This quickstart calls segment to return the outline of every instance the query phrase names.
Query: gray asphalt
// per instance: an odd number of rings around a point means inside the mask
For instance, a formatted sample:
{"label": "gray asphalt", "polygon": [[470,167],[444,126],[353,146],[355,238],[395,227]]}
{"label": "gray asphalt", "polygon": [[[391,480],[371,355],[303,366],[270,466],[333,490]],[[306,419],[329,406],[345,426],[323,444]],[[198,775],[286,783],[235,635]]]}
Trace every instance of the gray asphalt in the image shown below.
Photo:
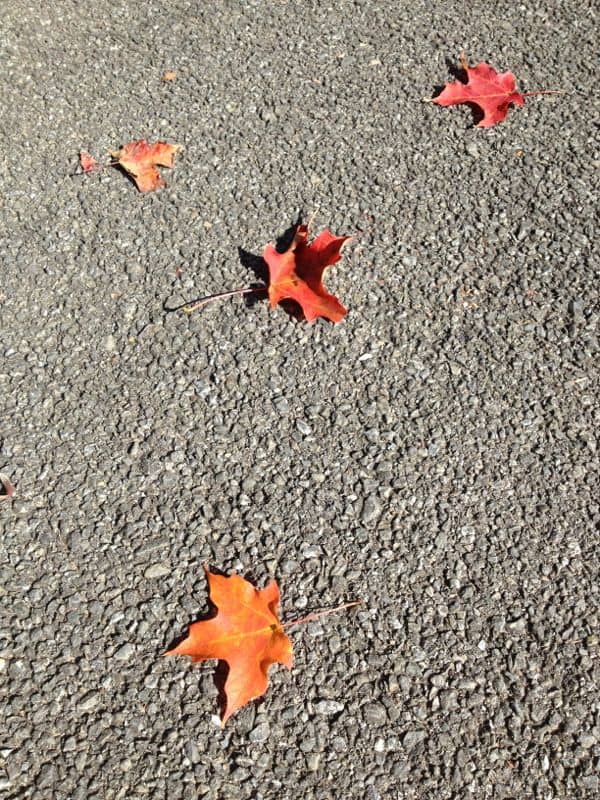
{"label": "gray asphalt", "polygon": [[[598,323],[600,312],[594,198],[598,162],[594,4],[583,2],[234,2],[11,2],[1,11],[1,259],[0,468],[17,485],[17,497],[0,504],[1,690],[0,788],[12,799],[404,800],[596,798],[600,790],[599,617]],[[219,729],[213,667],[161,656],[207,608],[202,564],[281,584],[283,619],[360,597],[364,607],[293,629],[295,668],[273,668],[270,692]],[[261,300],[250,306],[235,297],[189,317],[164,310],[211,292],[246,285],[256,279],[237,249],[258,255],[301,214],[337,234],[360,234],[325,280],[350,311],[343,323],[305,325]],[[443,109],[419,102],[447,80],[460,52],[516,73],[521,90],[566,89],[566,96],[532,97],[494,130],[476,130],[468,107]],[[118,171],[73,178],[80,148],[101,159],[127,141],[144,137],[184,145],[165,190],[144,196]],[[174,82],[161,82],[164,70],[177,70]]]}

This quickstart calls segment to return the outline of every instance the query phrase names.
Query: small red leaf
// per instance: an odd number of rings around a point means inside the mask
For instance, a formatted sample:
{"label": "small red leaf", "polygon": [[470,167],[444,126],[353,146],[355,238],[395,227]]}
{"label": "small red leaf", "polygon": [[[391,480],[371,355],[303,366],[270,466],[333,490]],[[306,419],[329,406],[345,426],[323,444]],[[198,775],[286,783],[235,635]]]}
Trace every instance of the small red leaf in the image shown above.
{"label": "small red leaf", "polygon": [[102,165],[97,162],[92,156],[82,150],[80,153],[80,164],[81,168],[84,173],[88,173],[96,171],[102,169]]}

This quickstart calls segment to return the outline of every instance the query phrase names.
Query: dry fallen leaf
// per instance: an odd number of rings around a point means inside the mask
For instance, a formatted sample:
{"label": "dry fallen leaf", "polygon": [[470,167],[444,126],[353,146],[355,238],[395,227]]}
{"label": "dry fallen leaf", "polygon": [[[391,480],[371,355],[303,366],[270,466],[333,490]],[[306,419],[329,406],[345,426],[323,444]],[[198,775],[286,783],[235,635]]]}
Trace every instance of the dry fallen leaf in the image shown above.
{"label": "dry fallen leaf", "polygon": [[272,663],[280,663],[291,669],[293,659],[291,641],[285,633],[276,613],[279,600],[279,588],[274,580],[264,590],[258,590],[241,576],[235,575],[227,577],[215,574],[205,569],[209,586],[211,602],[218,610],[216,617],[191,624],[187,638],[165,655],[190,655],[195,663],[211,659],[217,659],[227,662],[229,669],[224,688],[226,703],[222,716],[223,725],[234,712],[251,700],[264,694],[268,684],[267,672]]}
{"label": "dry fallen leaf", "polygon": [[118,163],[124,169],[131,175],[139,190],[143,193],[153,191],[166,185],[158,170],[157,165],[170,168],[173,166],[174,155],[182,149],[180,145],[169,144],[165,142],[157,142],[151,145],[145,140],[137,140],[127,144],[117,151],[111,151],[111,155]]}
{"label": "dry fallen leaf", "polygon": [[281,300],[290,299],[295,301],[300,305],[307,321],[312,321],[318,317],[324,317],[335,323],[340,321],[348,312],[335,296],[327,292],[322,283],[322,276],[325,268],[341,260],[341,248],[350,237],[336,237],[327,229],[322,232],[308,245],[309,230],[307,225],[298,225],[291,246],[284,252],[280,254],[272,243],[265,247],[263,255],[269,269],[269,282],[268,291],[271,307],[275,307]]}

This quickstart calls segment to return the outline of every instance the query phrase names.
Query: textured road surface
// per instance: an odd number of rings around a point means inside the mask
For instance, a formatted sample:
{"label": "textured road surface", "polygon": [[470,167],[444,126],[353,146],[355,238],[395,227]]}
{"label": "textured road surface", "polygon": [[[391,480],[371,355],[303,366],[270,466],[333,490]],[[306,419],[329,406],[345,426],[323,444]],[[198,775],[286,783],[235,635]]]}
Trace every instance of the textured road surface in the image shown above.
{"label": "textured road surface", "polygon": [[[593,254],[595,178],[599,164],[592,106],[597,81],[593,3],[580,2],[213,2],[13,2],[1,12],[1,468],[17,483],[18,497],[0,504],[1,681],[0,785],[4,798],[75,800],[161,799],[262,800],[562,799],[598,797],[600,749],[599,667],[598,266]],[[295,668],[273,670],[270,692],[219,729],[213,667],[161,656],[207,608],[202,564],[281,584],[283,619],[360,597],[364,607],[294,630]],[[361,233],[326,280],[351,311],[341,325],[298,323],[281,309],[229,299],[190,317],[164,311],[186,300],[256,280],[237,248],[257,255],[301,213],[340,234]],[[571,94],[532,98],[491,131],[474,130],[469,108],[442,109],[419,102],[446,80],[460,51],[516,73],[524,90],[563,88]],[[186,147],[164,190],[144,196],[118,171],[73,178],[80,147],[103,159],[107,150],[139,137],[175,141]],[[161,82],[164,70],[177,70],[174,82]]]}

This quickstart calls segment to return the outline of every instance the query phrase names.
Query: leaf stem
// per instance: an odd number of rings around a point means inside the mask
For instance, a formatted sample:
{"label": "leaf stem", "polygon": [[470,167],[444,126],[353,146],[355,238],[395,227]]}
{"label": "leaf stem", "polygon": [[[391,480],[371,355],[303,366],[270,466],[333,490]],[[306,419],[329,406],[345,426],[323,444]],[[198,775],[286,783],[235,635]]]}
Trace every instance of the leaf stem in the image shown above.
{"label": "leaf stem", "polygon": [[525,97],[538,95],[561,94],[568,94],[567,90],[541,90],[539,91],[535,91],[522,93],[522,96]]}
{"label": "leaf stem", "polygon": [[120,162],[115,160],[103,164],[98,162],[93,166],[85,171],[80,165],[79,169],[75,172],[70,174],[70,177],[74,177],[96,173],[97,173],[111,167],[119,166]]}
{"label": "leaf stem", "polygon": [[317,612],[312,613],[304,617],[288,622],[282,623],[282,627],[289,627],[309,622],[327,615],[338,612],[342,610],[357,606],[362,604],[362,600],[356,600],[345,603],[333,608],[327,609]]}
{"label": "leaf stem", "polygon": [[191,313],[215,300],[233,296],[266,291],[268,287],[266,286],[261,286],[257,287],[245,287],[227,291],[221,292],[203,297],[191,304],[187,304],[182,306],[177,309],[187,313]]}

